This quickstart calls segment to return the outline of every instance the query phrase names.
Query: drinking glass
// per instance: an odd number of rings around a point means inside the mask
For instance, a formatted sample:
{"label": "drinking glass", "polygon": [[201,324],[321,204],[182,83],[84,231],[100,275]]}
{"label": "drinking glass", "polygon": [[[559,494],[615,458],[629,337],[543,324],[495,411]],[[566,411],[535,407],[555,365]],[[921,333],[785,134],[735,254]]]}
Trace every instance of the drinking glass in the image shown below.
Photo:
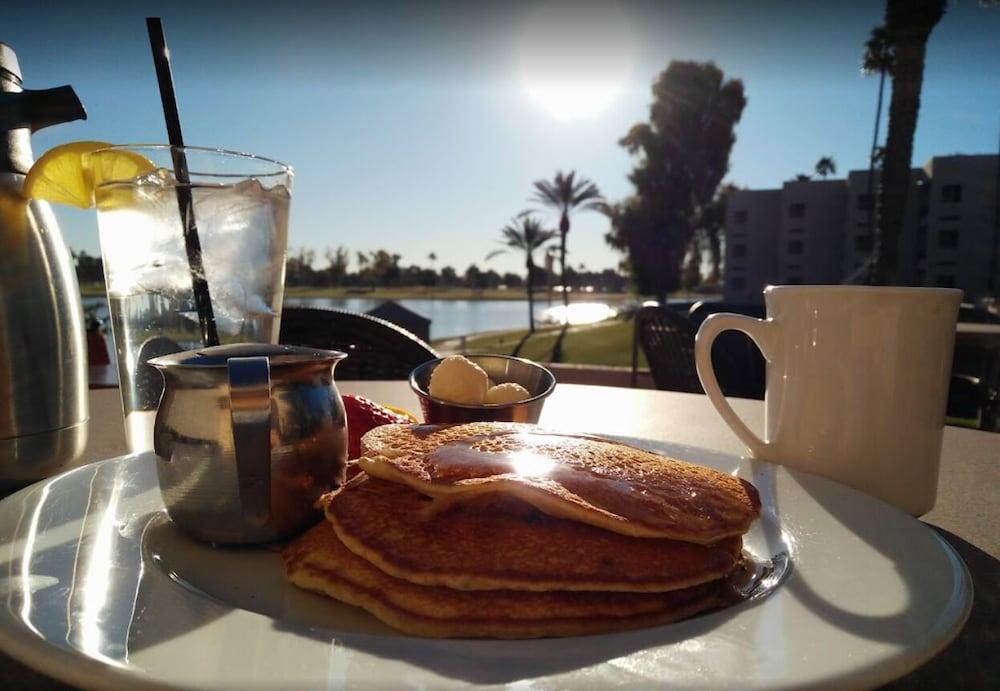
{"label": "drinking glass", "polygon": [[[153,423],[162,388],[161,376],[148,362],[150,358],[205,346],[193,285],[194,269],[188,253],[192,242],[185,240],[185,226],[196,226],[207,285],[220,343],[246,342],[277,343],[284,279],[292,170],[282,163],[247,154],[202,148],[145,145],[113,147],[96,152],[93,156],[138,155],[152,163],[154,170],[134,179],[100,184],[95,191],[100,237],[128,447],[131,452],[151,449]],[[181,184],[173,172],[180,154],[187,161],[188,181]],[[186,209],[193,213],[194,224],[181,220]]]}

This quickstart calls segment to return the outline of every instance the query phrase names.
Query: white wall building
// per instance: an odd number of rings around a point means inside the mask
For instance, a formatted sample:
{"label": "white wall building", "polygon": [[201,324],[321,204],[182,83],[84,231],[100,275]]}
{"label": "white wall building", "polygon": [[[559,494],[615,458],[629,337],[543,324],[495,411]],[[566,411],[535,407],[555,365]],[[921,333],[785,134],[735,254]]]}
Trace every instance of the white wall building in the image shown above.
{"label": "white wall building", "polygon": [[991,263],[996,261],[997,243],[997,221],[998,157],[994,155],[934,157],[924,166],[930,182],[926,230],[926,255],[920,284],[960,288],[973,297],[988,293]]}
{"label": "white wall building", "polygon": [[[737,190],[727,200],[725,237],[724,300],[739,303],[761,302],[761,290],[768,284],[838,284],[864,269],[870,257],[874,238],[869,223],[868,171],[851,171],[846,179],[789,181],[779,190]],[[922,169],[913,169],[904,224],[899,240],[898,257],[901,283],[908,285],[953,286],[965,290],[967,300],[989,293],[991,271],[1000,272],[998,257],[997,195],[999,158],[995,155],[955,156],[932,158]]]}
{"label": "white wall building", "polygon": [[777,245],[780,222],[781,190],[735,190],[728,197],[725,221],[724,289],[727,300],[735,302],[753,302],[767,284],[775,282],[777,272]]}

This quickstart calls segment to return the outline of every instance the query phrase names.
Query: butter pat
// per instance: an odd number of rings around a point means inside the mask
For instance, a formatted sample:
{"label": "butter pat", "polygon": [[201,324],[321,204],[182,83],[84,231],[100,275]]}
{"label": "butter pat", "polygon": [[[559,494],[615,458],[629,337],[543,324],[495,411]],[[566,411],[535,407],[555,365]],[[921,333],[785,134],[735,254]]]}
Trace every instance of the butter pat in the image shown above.
{"label": "butter pat", "polygon": [[487,404],[511,404],[520,402],[528,399],[530,395],[529,391],[521,385],[516,383],[505,383],[493,386],[486,391],[484,402]]}
{"label": "butter pat", "polygon": [[486,372],[476,364],[461,355],[454,355],[446,358],[437,365],[431,374],[428,392],[432,397],[455,403],[474,405],[479,405],[483,403],[487,392],[489,381]]}

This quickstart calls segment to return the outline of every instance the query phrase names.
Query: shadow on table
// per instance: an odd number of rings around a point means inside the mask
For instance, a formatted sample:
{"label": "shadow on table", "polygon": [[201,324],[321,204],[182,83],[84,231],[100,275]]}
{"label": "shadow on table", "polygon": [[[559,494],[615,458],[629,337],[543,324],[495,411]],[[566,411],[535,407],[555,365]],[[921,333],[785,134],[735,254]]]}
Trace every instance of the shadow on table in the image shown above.
{"label": "shadow on table", "polygon": [[990,689],[1000,688],[1000,669],[994,656],[1000,649],[1000,629],[997,625],[998,603],[1000,599],[1000,561],[954,534],[935,526],[930,526],[959,553],[971,573],[974,590],[974,602],[968,621],[959,635],[943,652],[909,675],[884,687],[893,691],[919,688],[924,689],[939,686],[943,680],[961,680],[961,688]]}

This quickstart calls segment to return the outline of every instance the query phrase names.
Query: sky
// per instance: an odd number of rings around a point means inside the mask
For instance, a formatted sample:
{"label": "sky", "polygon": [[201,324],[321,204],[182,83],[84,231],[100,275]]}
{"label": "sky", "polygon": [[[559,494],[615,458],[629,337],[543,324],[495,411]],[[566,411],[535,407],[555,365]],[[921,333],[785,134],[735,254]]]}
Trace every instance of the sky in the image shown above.
{"label": "sky", "polygon": [[[860,75],[860,53],[871,28],[882,21],[883,4],[863,1],[539,2],[187,2],[82,2],[6,0],[0,39],[16,49],[28,89],[73,84],[88,112],[88,119],[42,130],[32,136],[35,155],[63,142],[86,139],[126,143],[161,143],[167,140],[143,18],[161,16],[170,50],[186,143],[251,152],[289,163],[295,170],[289,239],[290,249],[346,247],[351,253],[383,249],[402,255],[402,263],[451,265],[462,272],[469,264],[518,271],[524,260],[512,254],[485,261],[511,216],[532,207],[532,182],[570,169],[594,181],[611,202],[633,192],[627,176],[635,162],[617,142],[633,124],[647,120],[652,81],[673,60],[715,61],[728,78],[742,79],[748,103],[738,127],[727,180],[747,188],[776,187],[799,172],[811,172],[819,156],[833,156],[840,172],[866,167],[874,120],[877,78]],[[975,0],[950,0],[947,13],[930,37],[913,161],[918,166],[933,155],[997,152],[1000,118],[1000,7],[983,7]],[[593,269],[614,267],[621,258],[603,242],[608,219],[596,213],[579,213],[573,220],[569,239],[570,263]],[[96,214],[60,207],[57,214],[70,247],[99,253]],[[539,215],[554,228],[558,218],[544,210]]]}

